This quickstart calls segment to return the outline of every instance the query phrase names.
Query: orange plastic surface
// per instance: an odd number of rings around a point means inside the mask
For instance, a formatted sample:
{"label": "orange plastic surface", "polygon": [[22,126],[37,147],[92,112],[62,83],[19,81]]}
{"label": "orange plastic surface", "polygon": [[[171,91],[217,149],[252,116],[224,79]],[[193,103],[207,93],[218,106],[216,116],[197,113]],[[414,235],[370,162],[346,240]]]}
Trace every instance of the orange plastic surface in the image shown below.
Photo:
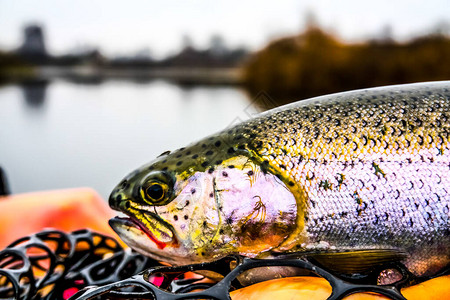
{"label": "orange plastic surface", "polygon": [[[327,299],[331,293],[331,287],[325,279],[314,277],[292,277],[288,278],[276,279],[259,283],[234,291],[230,293],[232,300],[292,300]],[[450,275],[435,278],[414,286],[402,289],[402,294],[409,300],[421,300],[425,299],[432,300],[439,300],[450,299]],[[373,300],[390,299],[383,296],[370,293],[357,293],[344,298],[347,300]]]}
{"label": "orange plastic surface", "polygon": [[97,232],[111,236],[118,239],[117,235],[113,231],[108,224],[108,220],[115,215],[104,200],[92,188],[79,188],[73,189],[47,191],[22,194],[0,197],[0,249],[2,249],[15,240],[24,236],[41,231],[47,228],[53,228],[68,232],[79,229],[87,228]]}

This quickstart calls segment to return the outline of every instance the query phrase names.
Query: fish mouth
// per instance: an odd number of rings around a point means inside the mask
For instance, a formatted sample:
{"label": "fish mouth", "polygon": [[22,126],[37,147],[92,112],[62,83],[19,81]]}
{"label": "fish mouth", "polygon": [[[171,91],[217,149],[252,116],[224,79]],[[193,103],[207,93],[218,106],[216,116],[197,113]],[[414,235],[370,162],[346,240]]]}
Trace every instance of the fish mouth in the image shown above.
{"label": "fish mouth", "polygon": [[164,249],[168,245],[174,246],[177,244],[175,235],[170,227],[172,227],[157,216],[158,215],[153,216],[153,214],[148,212],[139,212],[139,217],[128,211],[124,212],[130,217],[115,217],[110,219],[109,223],[112,228],[115,229],[115,226],[120,226],[131,227],[139,230],[146,234],[151,241],[154,242],[159,249]]}

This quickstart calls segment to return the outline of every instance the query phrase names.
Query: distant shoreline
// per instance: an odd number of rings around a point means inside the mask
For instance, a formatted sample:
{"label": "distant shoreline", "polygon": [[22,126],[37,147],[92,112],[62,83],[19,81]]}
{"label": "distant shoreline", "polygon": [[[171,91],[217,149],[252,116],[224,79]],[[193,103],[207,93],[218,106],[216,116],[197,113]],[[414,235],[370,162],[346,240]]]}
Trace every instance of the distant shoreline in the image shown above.
{"label": "distant shoreline", "polygon": [[148,81],[158,79],[163,79],[181,84],[194,85],[240,85],[244,83],[243,68],[238,67],[226,68],[185,67],[155,67],[147,68],[125,67],[102,67],[87,65],[65,67],[56,66],[35,66],[23,72],[14,69],[4,70],[3,75],[12,82],[31,81],[51,81],[57,79],[65,79],[78,82],[94,83],[106,80],[119,80]]}

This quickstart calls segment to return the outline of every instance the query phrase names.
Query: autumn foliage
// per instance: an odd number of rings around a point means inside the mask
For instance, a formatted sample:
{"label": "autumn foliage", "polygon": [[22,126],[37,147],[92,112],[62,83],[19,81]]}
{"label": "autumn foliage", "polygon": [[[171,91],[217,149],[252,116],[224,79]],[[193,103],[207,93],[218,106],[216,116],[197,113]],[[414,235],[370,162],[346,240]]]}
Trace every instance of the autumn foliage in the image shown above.
{"label": "autumn foliage", "polygon": [[419,37],[404,43],[400,43],[391,39],[377,40],[356,44],[346,44],[317,27],[311,27],[301,35],[276,40],[254,55],[247,65],[245,70],[246,86],[255,94],[263,90],[273,97],[287,101],[295,100],[330,93],[361,88],[395,84],[450,79],[450,38],[444,34],[437,33]]}

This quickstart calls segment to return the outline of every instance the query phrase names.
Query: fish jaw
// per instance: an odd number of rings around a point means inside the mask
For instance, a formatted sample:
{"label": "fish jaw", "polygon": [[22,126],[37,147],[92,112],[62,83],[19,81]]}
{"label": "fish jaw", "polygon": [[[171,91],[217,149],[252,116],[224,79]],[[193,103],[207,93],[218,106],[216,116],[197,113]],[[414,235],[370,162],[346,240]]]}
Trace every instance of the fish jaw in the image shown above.
{"label": "fish jaw", "polygon": [[144,255],[152,258],[156,260],[167,262],[173,264],[179,264],[186,260],[187,254],[186,250],[178,244],[175,237],[171,242],[165,242],[160,240],[152,234],[154,233],[139,221],[132,217],[127,218],[115,217],[109,220],[109,224],[112,228],[129,247]]}
{"label": "fish jaw", "polygon": [[130,228],[134,228],[135,230],[139,230],[145,233],[150,240],[157,246],[157,248],[162,250],[167,246],[167,242],[161,241],[144,225],[138,221],[133,219],[134,218],[130,218],[114,217],[116,218],[112,218],[109,222],[110,226],[119,234],[120,228],[122,227],[130,229]]}

